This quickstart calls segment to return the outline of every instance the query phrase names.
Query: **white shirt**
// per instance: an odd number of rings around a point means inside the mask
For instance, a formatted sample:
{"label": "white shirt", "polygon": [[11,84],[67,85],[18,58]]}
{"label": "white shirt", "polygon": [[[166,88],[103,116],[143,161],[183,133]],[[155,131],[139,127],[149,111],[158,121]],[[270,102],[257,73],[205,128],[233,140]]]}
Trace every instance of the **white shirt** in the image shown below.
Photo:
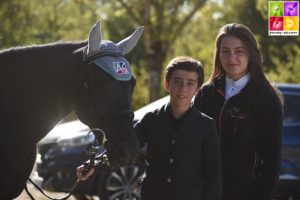
{"label": "white shirt", "polygon": [[225,99],[227,100],[233,96],[239,93],[245,86],[248,82],[250,78],[250,74],[248,73],[236,81],[233,80],[226,76],[225,93]]}

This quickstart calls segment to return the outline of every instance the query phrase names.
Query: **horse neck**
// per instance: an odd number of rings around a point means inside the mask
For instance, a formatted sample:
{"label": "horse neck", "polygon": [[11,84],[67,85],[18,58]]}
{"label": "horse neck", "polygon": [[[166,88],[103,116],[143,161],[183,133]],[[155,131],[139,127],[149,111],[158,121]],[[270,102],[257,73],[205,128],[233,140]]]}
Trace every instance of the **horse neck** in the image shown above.
{"label": "horse neck", "polygon": [[43,45],[12,49],[0,53],[1,81],[2,88],[0,90],[1,96],[5,96],[2,104],[4,109],[16,123],[21,125],[24,131],[31,132],[34,134],[43,132],[42,137],[57,123],[66,115],[74,109],[75,103],[77,97],[81,79],[81,74],[83,65],[82,56],[82,50],[77,50],[84,46],[86,42],[79,43],[62,43]]}

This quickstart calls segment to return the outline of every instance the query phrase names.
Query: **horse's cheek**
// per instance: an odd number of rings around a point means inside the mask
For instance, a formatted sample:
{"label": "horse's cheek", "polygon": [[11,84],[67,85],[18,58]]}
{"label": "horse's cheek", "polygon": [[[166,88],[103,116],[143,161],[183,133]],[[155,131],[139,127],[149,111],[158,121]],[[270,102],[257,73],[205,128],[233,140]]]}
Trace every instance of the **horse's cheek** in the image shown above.
{"label": "horse's cheek", "polygon": [[77,100],[75,111],[76,114],[80,121],[89,126],[92,127],[95,122],[94,114],[92,105],[89,99],[89,98],[88,94],[84,94],[88,92],[84,90],[79,96]]}

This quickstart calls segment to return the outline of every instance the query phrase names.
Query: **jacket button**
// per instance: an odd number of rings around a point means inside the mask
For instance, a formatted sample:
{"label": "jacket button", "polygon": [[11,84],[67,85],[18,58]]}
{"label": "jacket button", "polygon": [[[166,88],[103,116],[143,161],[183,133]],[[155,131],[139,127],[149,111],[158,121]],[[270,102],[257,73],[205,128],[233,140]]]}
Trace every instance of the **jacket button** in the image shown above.
{"label": "jacket button", "polygon": [[171,157],[169,160],[169,163],[173,163],[174,161],[173,157],[172,159]]}
{"label": "jacket button", "polygon": [[169,183],[172,182],[171,178],[167,178],[167,182]]}

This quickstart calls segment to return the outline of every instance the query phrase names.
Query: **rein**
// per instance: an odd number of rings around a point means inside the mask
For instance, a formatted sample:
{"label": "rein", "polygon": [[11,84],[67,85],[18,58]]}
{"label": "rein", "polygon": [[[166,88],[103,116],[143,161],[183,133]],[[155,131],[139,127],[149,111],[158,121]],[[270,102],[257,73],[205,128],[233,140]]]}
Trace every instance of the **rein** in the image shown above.
{"label": "rein", "polygon": [[[72,188],[70,193],[65,196],[65,197],[57,199],[55,198],[53,198],[44,193],[44,191],[36,184],[29,178],[27,180],[42,194],[46,197],[51,200],[65,200],[69,198],[73,193],[75,190],[82,182],[78,180],[76,182]],[[25,190],[27,194],[31,199],[31,200],[35,200],[31,193],[29,191],[27,187],[27,185],[25,185]]]}
{"label": "rein", "polygon": [[[94,133],[95,137],[93,144],[88,148],[87,149],[90,155],[90,159],[88,161],[84,162],[84,172],[87,172],[94,167],[100,165],[108,165],[108,160],[106,154],[106,150],[100,154],[96,156],[96,147],[98,139],[99,139],[94,132],[99,132],[102,134],[101,139],[101,144],[99,145],[103,145],[106,139],[106,135],[104,131],[102,129],[96,128],[94,129],[89,129],[91,130],[87,133],[87,137],[90,133]],[[46,197],[51,200],[65,200],[69,198],[73,193],[78,186],[83,182],[79,180],[77,180],[70,191],[65,197],[56,199],[49,196],[35,183],[29,178],[27,180],[42,194]],[[25,190],[27,194],[31,199],[31,200],[35,200],[33,196],[29,191],[26,184],[25,185]]]}

